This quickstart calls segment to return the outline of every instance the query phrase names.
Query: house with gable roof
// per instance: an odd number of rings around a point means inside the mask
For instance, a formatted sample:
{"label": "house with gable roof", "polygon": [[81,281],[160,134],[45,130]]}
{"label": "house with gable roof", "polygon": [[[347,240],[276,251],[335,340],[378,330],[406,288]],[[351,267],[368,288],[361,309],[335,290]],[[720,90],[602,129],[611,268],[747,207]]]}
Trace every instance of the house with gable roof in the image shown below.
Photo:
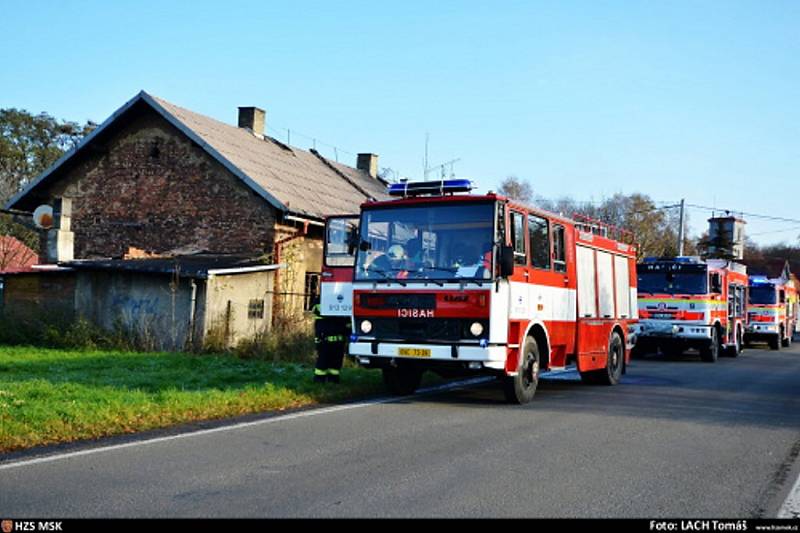
{"label": "house with gable roof", "polygon": [[303,150],[266,135],[266,112],[258,107],[239,107],[237,125],[228,124],[181,107],[142,91],[123,105],[74,148],[12,198],[5,208],[28,213],[43,204],[55,205],[63,227],[47,236],[50,242],[43,244],[41,262],[69,268],[91,265],[113,265],[129,273],[131,269],[125,261],[165,260],[199,256],[229,267],[257,262],[275,265],[272,293],[284,297],[286,309],[297,310],[307,306],[318,285],[322,264],[323,224],[326,216],[357,213],[363,201],[386,198],[386,184],[378,176],[378,155],[359,153],[353,167],[325,157],[315,149]]}

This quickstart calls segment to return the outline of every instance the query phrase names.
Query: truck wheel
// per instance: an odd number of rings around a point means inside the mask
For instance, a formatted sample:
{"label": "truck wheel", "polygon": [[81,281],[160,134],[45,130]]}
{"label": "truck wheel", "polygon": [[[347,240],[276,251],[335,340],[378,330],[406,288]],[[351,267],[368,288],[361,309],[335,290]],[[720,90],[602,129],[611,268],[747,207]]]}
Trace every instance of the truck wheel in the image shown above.
{"label": "truck wheel", "polygon": [[606,368],[599,370],[584,372],[581,373],[581,377],[584,382],[590,384],[615,385],[620,381],[623,372],[624,362],[624,344],[619,334],[615,332],[612,335],[609,344]]}
{"label": "truck wheel", "polygon": [[778,333],[777,335],[770,337],[768,343],[771,350],[780,350],[781,346],[781,341],[780,336]]}
{"label": "truck wheel", "polygon": [[413,394],[420,385],[423,372],[418,369],[410,367],[399,366],[397,367],[388,367],[383,369],[383,381],[391,395],[405,396]]}
{"label": "truck wheel", "polygon": [[[782,346],[787,348],[791,346],[792,342],[792,336],[790,335],[786,335],[782,340]],[[783,337],[785,332],[782,329],[781,336]]]}
{"label": "truck wheel", "polygon": [[735,341],[734,345],[727,348],[726,353],[729,356],[734,358],[738,357],[741,353],[743,348],[741,330],[737,328],[735,336]]}
{"label": "truck wheel", "polygon": [[719,339],[718,328],[714,327],[712,330],[712,335],[708,345],[700,349],[700,356],[702,361],[713,363],[717,361],[719,356]]}
{"label": "truck wheel", "polygon": [[506,401],[513,404],[525,404],[530,402],[534,397],[538,383],[540,368],[540,356],[537,342],[534,338],[530,336],[526,338],[518,370],[515,376],[504,376],[503,381],[503,389]]}

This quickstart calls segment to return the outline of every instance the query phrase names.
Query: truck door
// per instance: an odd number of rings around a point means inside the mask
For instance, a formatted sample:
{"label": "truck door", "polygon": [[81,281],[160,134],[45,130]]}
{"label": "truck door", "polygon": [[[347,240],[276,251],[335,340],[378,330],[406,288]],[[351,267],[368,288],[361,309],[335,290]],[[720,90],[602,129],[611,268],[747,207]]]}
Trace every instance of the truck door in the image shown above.
{"label": "truck door", "polygon": [[359,217],[355,215],[330,217],[326,220],[323,270],[322,274],[320,303],[321,313],[325,316],[350,316],[352,312],[353,278],[353,272],[357,250],[356,244],[358,235]]}

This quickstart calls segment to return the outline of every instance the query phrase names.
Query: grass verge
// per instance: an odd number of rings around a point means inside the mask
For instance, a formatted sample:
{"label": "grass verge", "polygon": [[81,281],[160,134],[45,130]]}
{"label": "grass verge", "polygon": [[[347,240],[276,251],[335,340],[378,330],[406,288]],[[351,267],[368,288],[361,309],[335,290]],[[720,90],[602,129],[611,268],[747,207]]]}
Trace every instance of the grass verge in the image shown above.
{"label": "grass verge", "polygon": [[346,367],[339,386],[313,384],[311,366],[297,363],[279,363],[253,359],[241,359],[228,355],[197,355],[178,353],[135,353],[112,351],[87,351],[46,349],[29,347],[0,347],[0,453],[37,446],[130,433],[195,421],[223,418],[252,413],[290,409],[324,403],[333,403],[383,392],[380,372]]}

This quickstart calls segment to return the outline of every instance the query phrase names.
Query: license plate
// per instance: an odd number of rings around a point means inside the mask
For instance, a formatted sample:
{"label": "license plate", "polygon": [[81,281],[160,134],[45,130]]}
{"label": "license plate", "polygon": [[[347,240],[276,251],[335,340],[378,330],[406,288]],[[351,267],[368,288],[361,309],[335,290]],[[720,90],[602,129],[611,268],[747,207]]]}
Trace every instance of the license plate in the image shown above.
{"label": "license plate", "polygon": [[407,348],[398,348],[398,355],[406,357],[420,357],[424,358],[427,357],[431,357],[431,349]]}
{"label": "license plate", "polygon": [[672,333],[673,329],[673,325],[670,323],[651,323],[646,326],[646,330],[655,333]]}

